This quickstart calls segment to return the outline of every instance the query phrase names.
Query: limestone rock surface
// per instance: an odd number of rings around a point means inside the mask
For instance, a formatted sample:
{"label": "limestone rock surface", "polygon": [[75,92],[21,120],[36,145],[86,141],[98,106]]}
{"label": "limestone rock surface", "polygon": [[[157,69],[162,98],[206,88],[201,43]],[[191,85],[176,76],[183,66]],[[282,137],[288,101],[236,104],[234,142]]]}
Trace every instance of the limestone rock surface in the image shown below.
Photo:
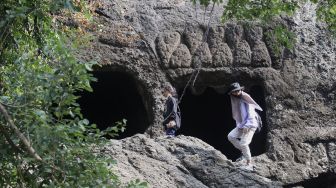
{"label": "limestone rock surface", "polygon": [[[139,91],[143,98],[150,121],[145,135],[140,134],[121,140],[111,140],[111,144],[105,147],[101,152],[114,156],[118,163],[116,170],[120,173],[122,181],[138,178],[148,181],[152,187],[273,187],[285,185],[294,186],[302,186],[304,182],[327,174],[332,180],[336,173],[336,42],[327,32],[325,26],[316,19],[316,5],[306,2],[292,17],[281,20],[296,34],[294,50],[283,49],[281,54],[276,54],[272,48],[272,41],[266,39],[265,34],[270,28],[257,25],[249,27],[236,23],[220,23],[220,17],[224,6],[216,6],[212,15],[210,15],[210,8],[202,8],[198,5],[194,6],[189,0],[148,0],[144,1],[126,0],[101,0],[94,19],[99,29],[91,32],[95,38],[90,46],[85,48],[80,57],[86,60],[96,60],[103,66],[97,71],[119,71],[131,74],[139,84]],[[267,131],[267,151],[262,155],[252,157],[258,167],[256,173],[248,173],[237,170],[235,165],[222,154],[199,139],[182,135],[173,139],[162,138],[162,115],[164,101],[161,95],[163,84],[169,82],[181,91],[195,71],[200,72],[193,88],[196,94],[200,94],[208,87],[215,88],[219,92],[234,81],[239,81],[248,88],[258,84],[264,92],[266,116],[265,127]],[[336,184],[330,179],[330,187]],[[210,27],[207,35],[207,29],[208,22]]]}

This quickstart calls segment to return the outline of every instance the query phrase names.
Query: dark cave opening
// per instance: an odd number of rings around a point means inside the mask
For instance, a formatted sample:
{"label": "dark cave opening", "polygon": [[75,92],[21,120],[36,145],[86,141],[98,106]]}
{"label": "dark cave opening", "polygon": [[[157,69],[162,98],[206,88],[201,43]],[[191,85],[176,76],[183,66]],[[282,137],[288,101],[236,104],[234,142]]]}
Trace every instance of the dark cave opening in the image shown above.
{"label": "dark cave opening", "polygon": [[[235,122],[232,117],[230,97],[226,94],[221,94],[217,92],[212,88],[207,88],[201,95],[193,95],[191,91],[187,90],[180,105],[182,116],[182,125],[179,133],[184,135],[193,136],[201,139],[226,155],[229,159],[234,160],[240,156],[240,151],[231,144],[227,138],[228,133],[235,127]],[[252,86],[249,91],[247,91],[264,110],[263,112],[259,113],[263,121],[263,128],[260,132],[255,134],[251,143],[250,146],[252,156],[256,156],[266,152],[266,144],[267,128],[265,116],[266,112],[263,88],[260,86]]]}
{"label": "dark cave opening", "polygon": [[141,96],[137,87],[139,84],[128,74],[120,72],[97,72],[99,71],[93,73],[94,77],[99,81],[91,83],[94,92],[83,92],[79,93],[80,98],[78,101],[82,110],[82,115],[92,123],[96,124],[99,129],[102,130],[115,125],[115,122],[125,119],[127,120],[126,128],[125,132],[119,134],[115,139],[120,139],[131,136],[138,133],[144,133],[148,127],[149,123],[148,115]]}
{"label": "dark cave opening", "polygon": [[317,177],[300,182],[283,186],[286,188],[295,187],[314,188],[318,187],[319,188],[335,188],[336,186],[336,174],[334,173],[325,173],[321,174]]}

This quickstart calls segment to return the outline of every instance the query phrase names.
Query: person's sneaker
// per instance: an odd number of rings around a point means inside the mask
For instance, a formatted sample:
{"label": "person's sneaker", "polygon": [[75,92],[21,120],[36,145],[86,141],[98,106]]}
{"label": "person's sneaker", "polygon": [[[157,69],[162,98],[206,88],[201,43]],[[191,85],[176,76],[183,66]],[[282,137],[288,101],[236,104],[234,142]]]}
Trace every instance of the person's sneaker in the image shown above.
{"label": "person's sneaker", "polygon": [[166,135],[166,138],[174,138],[176,136],[172,135]]}
{"label": "person's sneaker", "polygon": [[235,162],[240,162],[244,160],[246,158],[242,155],[238,158],[237,158]]}
{"label": "person's sneaker", "polygon": [[254,171],[254,166],[251,164],[247,165],[245,165],[238,168],[245,171]]}

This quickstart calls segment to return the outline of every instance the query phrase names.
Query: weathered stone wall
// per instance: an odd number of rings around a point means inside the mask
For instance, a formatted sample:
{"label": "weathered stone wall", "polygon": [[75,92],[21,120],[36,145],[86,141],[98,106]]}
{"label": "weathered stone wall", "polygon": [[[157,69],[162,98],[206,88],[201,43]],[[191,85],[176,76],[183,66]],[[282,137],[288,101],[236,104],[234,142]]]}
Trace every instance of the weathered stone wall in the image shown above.
{"label": "weathered stone wall", "polygon": [[[280,55],[276,55],[271,46],[273,41],[267,41],[264,33],[270,28],[247,24],[228,23],[224,24],[220,23],[220,15],[224,8],[216,6],[211,19],[209,33],[205,42],[203,39],[210,15],[210,8],[205,11],[198,6],[193,6],[189,1],[179,0],[158,0],[136,1],[125,0],[109,1],[101,0],[101,4],[96,10],[96,18],[98,31],[94,33],[96,39],[91,46],[86,48],[82,58],[98,61],[102,66],[101,71],[119,71],[130,72],[140,84],[139,88],[149,113],[151,124],[146,134],[153,137],[161,135],[161,114],[163,107],[161,92],[162,84],[169,82],[179,89],[183,89],[189,78],[196,70],[200,71],[193,90],[200,93],[207,87],[214,87],[221,93],[229,83],[237,80],[247,87],[257,84],[264,88],[267,114],[268,144],[268,151],[263,155],[254,158],[259,168],[258,173],[263,176],[287,184],[295,183],[327,172],[336,173],[336,107],[335,41],[326,33],[324,25],[316,21],[315,9],[314,5],[308,4],[302,5],[302,9],[292,18],[286,18],[280,21],[286,24],[297,36],[293,51],[286,50]],[[162,176],[144,175],[151,172],[141,168],[142,164],[133,167],[138,172],[124,176],[135,177],[142,173],[142,178],[158,178]],[[221,187],[217,179],[199,183],[200,187]],[[129,161],[138,161],[136,151],[132,151],[133,158],[126,154],[122,156]],[[182,158],[176,157],[179,165],[185,166],[187,162],[182,162]],[[211,175],[204,172],[190,179]],[[177,187],[188,187],[187,184],[173,184]],[[171,165],[168,161],[157,165]],[[178,177],[170,174],[168,179]],[[119,146],[126,150],[129,147]],[[153,142],[157,141],[146,138]],[[119,143],[129,142],[126,140]]]}

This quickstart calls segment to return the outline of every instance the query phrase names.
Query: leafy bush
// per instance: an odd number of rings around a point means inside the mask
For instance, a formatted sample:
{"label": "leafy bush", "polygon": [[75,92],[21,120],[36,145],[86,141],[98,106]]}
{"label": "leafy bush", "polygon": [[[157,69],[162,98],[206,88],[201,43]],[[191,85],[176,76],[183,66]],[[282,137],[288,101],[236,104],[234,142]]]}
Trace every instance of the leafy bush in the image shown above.
{"label": "leafy bush", "polygon": [[[80,1],[60,0],[1,0],[0,5],[0,17],[5,18],[0,21],[0,128],[1,159],[0,166],[0,187],[120,187],[120,182],[110,166],[116,163],[113,159],[95,152],[95,148],[106,143],[106,139],[100,135],[108,134],[98,130],[82,117],[75,93],[82,90],[91,91],[90,82],[95,80],[89,72],[95,64],[94,62],[80,62],[73,56],[74,50],[70,41],[77,41],[75,36],[62,32],[63,24],[53,19],[65,8],[87,14],[84,3]],[[135,182],[135,185],[144,186],[142,182]]]}

